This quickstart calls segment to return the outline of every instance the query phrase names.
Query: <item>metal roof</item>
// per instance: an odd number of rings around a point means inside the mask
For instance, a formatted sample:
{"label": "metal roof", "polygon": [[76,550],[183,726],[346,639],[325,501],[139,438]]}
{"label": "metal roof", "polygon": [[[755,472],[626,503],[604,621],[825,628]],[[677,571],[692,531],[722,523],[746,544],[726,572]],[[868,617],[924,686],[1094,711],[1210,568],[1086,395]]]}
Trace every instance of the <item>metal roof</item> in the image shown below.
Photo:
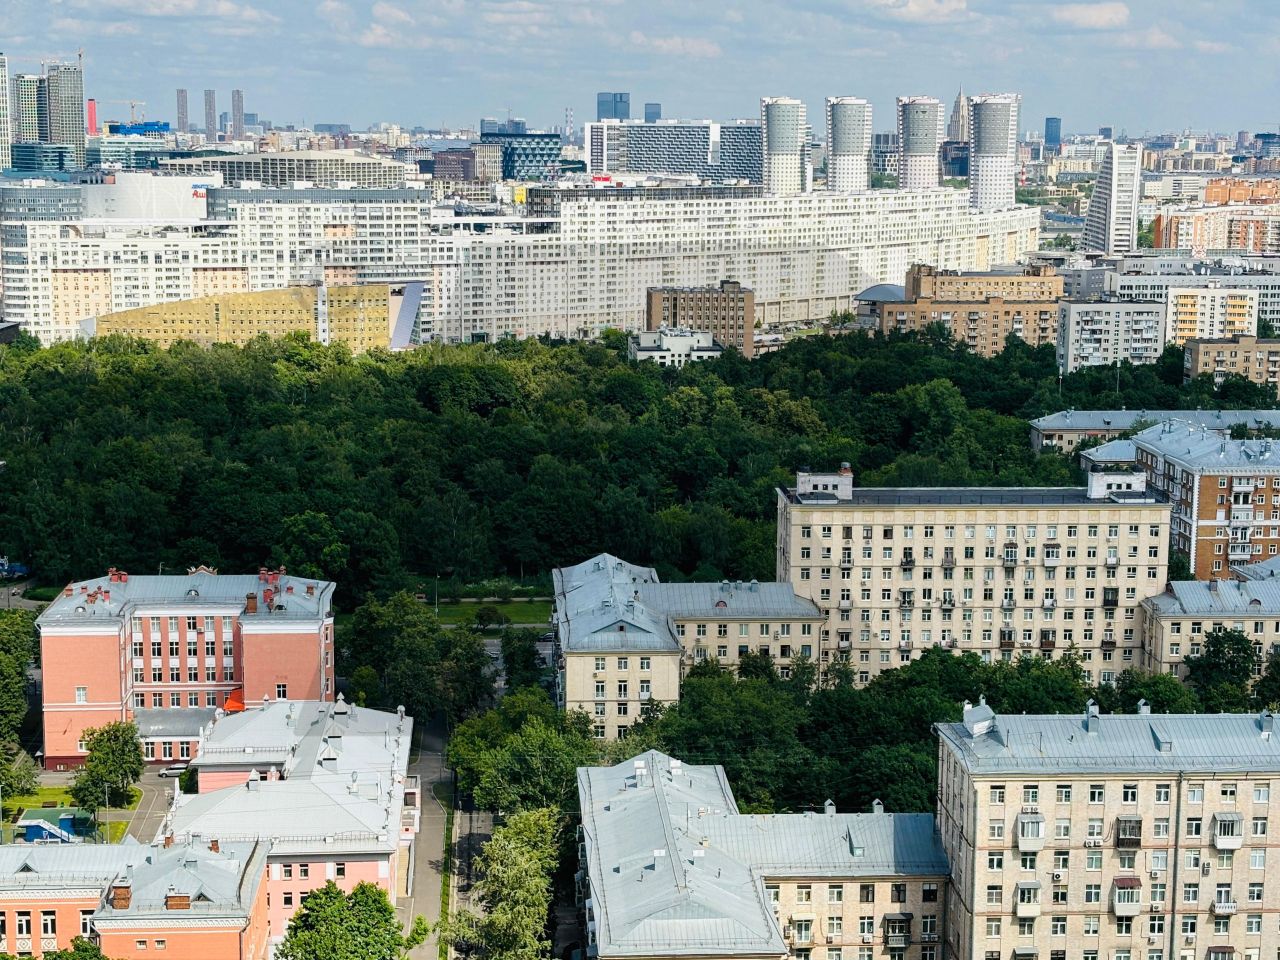
{"label": "metal roof", "polygon": [[1014,715],[981,714],[967,703],[964,721],[934,725],[942,743],[972,775],[1018,774],[1047,776],[1091,773],[1264,772],[1280,773],[1280,744],[1272,714],[1140,714]]}
{"label": "metal roof", "polygon": [[212,720],[217,712],[217,708],[134,708],[134,717],[140,738],[173,738],[196,739],[200,737],[205,726]]}
{"label": "metal roof", "polygon": [[1231,565],[1231,571],[1236,577],[1246,580],[1264,580],[1280,576],[1280,556],[1268,558],[1257,562]]}
{"label": "metal roof", "polygon": [[1280,614],[1280,581],[1268,579],[1252,579],[1243,581],[1225,580],[1206,581],[1179,581],[1168,583],[1166,591],[1143,600],[1143,605],[1163,617],[1204,615],[1240,616]]}
{"label": "metal roof", "polygon": [[723,581],[717,582],[649,584],[638,588],[639,601],[674,618],[699,617],[769,619],[822,619],[822,613],[811,600],[797,595],[789,583]]}
{"label": "metal roof", "polygon": [[1158,423],[1173,419],[1185,421],[1214,430],[1227,430],[1237,423],[1247,423],[1252,427],[1262,426],[1271,427],[1280,426],[1280,410],[1120,410],[1064,410],[1030,420],[1031,426],[1041,431],[1078,430],[1128,431],[1140,423]]}
{"label": "metal roof", "polygon": [[1280,447],[1271,439],[1232,440],[1216,432],[1187,421],[1169,420],[1146,429],[1132,437],[1136,447],[1192,470],[1235,471],[1259,473],[1269,473],[1280,470]]}
{"label": "metal roof", "polygon": [[854,296],[854,300],[873,302],[906,302],[905,286],[891,283],[881,283],[870,286]]}
{"label": "metal roof", "polygon": [[788,950],[764,886],[765,878],[789,876],[842,877],[912,875],[945,876],[949,871],[930,815],[740,814],[721,766],[686,765],[654,750],[614,766],[578,768],[578,784],[587,867],[600,957],[696,956],[701,957],[786,957]]}
{"label": "metal roof", "polygon": [[1136,446],[1132,439],[1115,439],[1080,452],[1081,459],[1098,465],[1129,464],[1136,462]]}
{"label": "metal roof", "polygon": [[1150,505],[1155,497],[1150,491],[1129,496],[1113,492],[1098,498],[1090,498],[1086,487],[935,487],[855,488],[850,497],[840,497],[826,490],[798,494],[795,488],[779,488],[790,502],[810,506],[957,506],[1002,505],[1099,507],[1105,505]]}
{"label": "metal roof", "polygon": [[128,907],[113,908],[108,897],[95,914],[94,923],[109,928],[118,920],[124,925],[155,915],[173,918],[173,908],[166,908],[166,898],[171,895],[188,896],[191,903],[182,913],[190,918],[246,917],[253,908],[257,890],[265,874],[268,844],[255,842],[220,842],[216,852],[208,840],[183,842],[168,847],[153,845],[127,875],[132,893]]}
{"label": "metal roof", "polygon": [[[269,572],[265,581],[262,574],[220,575],[203,567],[185,575],[145,575],[113,574],[70,584],[40,615],[37,622],[42,626],[100,622],[122,622],[133,616],[162,615],[183,615],[185,611],[209,610],[228,607],[243,620],[314,619],[330,615],[334,583]],[[258,595],[257,614],[243,613],[248,594]],[[263,598],[266,588],[274,592],[274,604],[269,610]],[[314,588],[312,597],[306,595],[307,586]]]}

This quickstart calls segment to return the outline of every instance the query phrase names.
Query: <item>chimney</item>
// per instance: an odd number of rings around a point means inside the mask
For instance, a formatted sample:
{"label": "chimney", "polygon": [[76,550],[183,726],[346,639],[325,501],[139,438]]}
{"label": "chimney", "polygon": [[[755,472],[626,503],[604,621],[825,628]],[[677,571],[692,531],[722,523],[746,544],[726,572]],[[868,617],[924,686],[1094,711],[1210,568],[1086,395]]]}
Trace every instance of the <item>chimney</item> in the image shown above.
{"label": "chimney", "polygon": [[314,596],[315,592],[315,583],[308,583],[306,586],[306,595],[309,597]]}
{"label": "chimney", "polygon": [[1260,714],[1259,721],[1262,735],[1264,739],[1270,739],[1271,735],[1275,732],[1275,718],[1273,713],[1269,710],[1265,710]]}
{"label": "chimney", "polygon": [[268,587],[263,590],[263,601],[265,606],[268,610],[272,610],[275,592],[272,588]]}
{"label": "chimney", "polygon": [[1140,699],[1137,705],[1138,707],[1138,713],[1141,715],[1150,715],[1151,711],[1150,704],[1144,699]]}
{"label": "chimney", "polygon": [[837,810],[835,802],[831,799],[827,799],[824,803],[824,813],[828,816],[833,816],[836,814]]}
{"label": "chimney", "polygon": [[839,470],[839,475],[844,476],[851,476],[852,474],[850,462],[841,462]]}
{"label": "chimney", "polygon": [[220,844],[219,839],[215,838],[210,841],[209,846],[209,850],[214,853],[220,853]]}
{"label": "chimney", "polygon": [[257,593],[250,593],[246,595],[245,601],[245,614],[253,615],[257,613]]}
{"label": "chimney", "polygon": [[286,594],[291,596],[294,592],[294,585],[291,583],[286,585]]}
{"label": "chimney", "polygon": [[259,784],[259,775],[258,770],[254,769],[249,772],[249,775],[246,784],[246,788],[251,791],[255,791],[258,790]]}
{"label": "chimney", "polygon": [[64,589],[64,596],[69,597],[73,595],[73,588],[71,584],[68,584]]}
{"label": "chimney", "polygon": [[167,849],[173,846],[174,839],[173,835],[170,833],[165,835],[163,845]]}
{"label": "chimney", "polygon": [[103,602],[110,602],[111,591],[108,589],[103,589]]}
{"label": "chimney", "polygon": [[110,907],[117,910],[125,910],[130,907],[132,894],[131,881],[122,878],[115,881],[112,885],[110,891]]}
{"label": "chimney", "polygon": [[266,582],[267,578],[267,569],[264,567],[260,567],[258,573],[258,578],[259,582]]}
{"label": "chimney", "polygon": [[165,908],[168,910],[189,910],[191,907],[191,899],[189,894],[183,893],[178,893],[175,888],[170,887],[165,898]]}
{"label": "chimney", "polygon": [[1086,708],[1085,725],[1086,733],[1095,734],[1099,731],[1100,719],[1099,712],[1099,707],[1095,701],[1090,699],[1087,704]]}
{"label": "chimney", "polygon": [[878,798],[872,801],[872,814],[884,814],[884,803]]}

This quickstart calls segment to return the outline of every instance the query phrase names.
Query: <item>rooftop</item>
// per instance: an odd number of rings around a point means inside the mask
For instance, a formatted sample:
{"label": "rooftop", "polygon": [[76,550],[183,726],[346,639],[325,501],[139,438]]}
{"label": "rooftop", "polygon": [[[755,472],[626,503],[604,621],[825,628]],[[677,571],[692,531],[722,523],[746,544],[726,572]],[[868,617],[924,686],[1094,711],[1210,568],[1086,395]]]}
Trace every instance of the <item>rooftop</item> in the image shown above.
{"label": "rooftop", "polygon": [[[854,487],[850,496],[839,496],[827,491],[816,491],[800,494],[793,488],[780,488],[780,492],[792,503],[810,506],[958,506],[998,505],[1098,507],[1103,501],[1089,497],[1086,487],[974,487],[862,488]],[[1149,504],[1153,502],[1151,492],[1136,492],[1131,496],[1114,492],[1105,502],[1118,505]]]}
{"label": "rooftop", "polygon": [[599,953],[611,956],[786,956],[787,948],[763,886],[766,878],[787,876],[874,877],[904,875],[946,876],[949,871],[931,815],[859,814],[814,813],[775,815],[740,815],[721,766],[686,765],[655,750],[612,767],[578,769],[578,783]]}
{"label": "rooftop", "polygon": [[143,862],[152,849],[129,838],[120,844],[0,844],[0,891],[24,890],[65,887],[69,882],[106,885],[118,876]]}
{"label": "rooftop", "polygon": [[880,283],[867,288],[854,296],[855,300],[864,301],[887,302],[905,302],[906,298],[905,286],[899,284],[885,283]]}
{"label": "rooftop", "polygon": [[[260,570],[258,574],[222,575],[208,567],[197,567],[182,575],[134,575],[112,569],[105,576],[68,584],[60,595],[44,609],[37,621],[40,627],[102,623],[121,623],[134,616],[161,615],[232,615],[251,620],[313,620],[330,616],[334,583],[290,576],[283,571]],[[254,613],[245,609],[250,602],[255,608]]]}
{"label": "rooftop", "polygon": [[1115,439],[1080,452],[1081,460],[1097,465],[1132,464],[1136,462],[1137,450],[1132,439]]}
{"label": "rooftop", "polygon": [[1084,430],[1128,431],[1140,424],[1154,424],[1169,420],[1181,420],[1214,430],[1229,430],[1231,426],[1243,423],[1253,428],[1280,426],[1280,410],[1122,410],[1064,410],[1031,420],[1031,426],[1039,431]]}
{"label": "rooftop", "polygon": [[1267,580],[1280,577],[1280,557],[1271,557],[1254,563],[1233,564],[1230,571],[1237,577],[1244,580]]}
{"label": "rooftop", "polygon": [[1276,737],[1274,717],[1270,714],[1100,714],[1092,703],[1084,715],[998,715],[982,702],[976,706],[965,704],[964,721],[934,725],[943,744],[971,774],[1057,774],[1127,772],[1217,772],[1280,771],[1280,738]]}
{"label": "rooftop", "polygon": [[1280,470],[1280,450],[1271,439],[1249,440],[1231,440],[1220,433],[1190,422],[1169,420],[1143,430],[1132,438],[1138,449],[1156,454],[1173,463],[1190,470],[1269,472]]}
{"label": "rooftop", "polygon": [[[1259,577],[1246,580],[1175,581],[1168,584],[1165,592],[1143,600],[1143,606],[1162,616],[1198,615],[1215,616],[1280,615],[1280,580]],[[1274,577],[1276,558],[1272,558],[1268,574]],[[1260,566],[1251,564],[1245,567]]]}
{"label": "rooftop", "polygon": [[109,895],[95,914],[94,923],[99,929],[130,925],[154,916],[190,918],[192,922],[218,917],[246,917],[252,908],[265,873],[269,845],[257,842],[214,842],[201,840],[147,848],[144,857],[114,881],[128,880],[130,895],[127,906],[114,906]]}

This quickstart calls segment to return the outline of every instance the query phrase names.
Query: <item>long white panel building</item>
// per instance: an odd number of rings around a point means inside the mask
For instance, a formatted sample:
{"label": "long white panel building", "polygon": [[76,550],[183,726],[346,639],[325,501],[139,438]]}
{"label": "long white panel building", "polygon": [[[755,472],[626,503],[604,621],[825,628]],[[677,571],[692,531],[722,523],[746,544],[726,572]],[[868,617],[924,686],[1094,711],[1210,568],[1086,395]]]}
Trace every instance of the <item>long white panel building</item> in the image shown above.
{"label": "long white panel building", "polygon": [[[542,335],[585,338],[607,327],[643,330],[648,287],[709,285],[731,276],[756,291],[756,319],[769,326],[804,325],[852,307],[852,295],[872,284],[897,281],[912,263],[927,262],[946,269],[977,270],[1012,261],[1037,246],[1038,212],[1034,207],[987,212],[971,210],[964,190],[825,192],[765,197],[757,186],[696,188],[530,189],[523,215],[439,207],[423,190],[209,189],[207,219],[86,219],[69,200],[32,213],[33,205],[14,200],[0,210],[4,318],[21,322],[46,343],[76,336],[81,320],[107,312],[214,293],[262,290],[309,283],[423,282],[417,338],[452,342]],[[48,190],[58,200],[80,188]]]}

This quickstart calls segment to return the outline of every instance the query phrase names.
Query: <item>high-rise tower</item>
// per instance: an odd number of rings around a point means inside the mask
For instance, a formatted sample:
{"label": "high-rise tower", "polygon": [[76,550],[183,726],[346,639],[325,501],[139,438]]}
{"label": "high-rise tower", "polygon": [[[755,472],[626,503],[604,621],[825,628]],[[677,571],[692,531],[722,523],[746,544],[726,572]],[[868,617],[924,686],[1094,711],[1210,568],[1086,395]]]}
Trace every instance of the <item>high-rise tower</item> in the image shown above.
{"label": "high-rise tower", "polygon": [[48,135],[45,142],[71,146],[76,167],[83,167],[86,159],[86,129],[83,72],[79,63],[52,62],[47,64],[45,70],[46,98],[48,121]]}
{"label": "high-rise tower", "polygon": [[950,141],[968,141],[970,133],[970,100],[965,95],[961,86],[953,105],[946,132],[946,139]]}
{"label": "high-rise tower", "polygon": [[236,141],[244,138],[244,115],[243,90],[233,89],[232,94],[231,127],[231,138]]}
{"label": "high-rise tower", "polygon": [[218,138],[216,102],[216,92],[207,88],[204,92],[204,112],[205,116],[204,125],[204,133],[206,141],[215,142]]}
{"label": "high-rise tower", "polygon": [[971,206],[979,210],[995,210],[1008,208],[1014,204],[1019,118],[1021,97],[1017,94],[976,95],[970,99],[970,133],[969,182]]}
{"label": "high-rise tower", "polygon": [[35,143],[47,140],[48,130],[47,87],[43,75],[21,74],[14,77],[12,83],[12,95],[11,140],[15,143]]}
{"label": "high-rise tower", "polygon": [[1059,151],[1062,141],[1061,134],[1062,122],[1060,117],[1046,117],[1044,124],[1044,145],[1046,153],[1055,154]]}
{"label": "high-rise tower", "polygon": [[805,104],[799,100],[786,97],[767,97],[761,99],[761,129],[763,153],[763,180],[766,192],[781,195],[805,192],[808,180],[806,166],[807,119]]}
{"label": "high-rise tower", "polygon": [[1119,144],[1112,142],[1106,144],[1107,150],[1089,203],[1083,235],[1084,250],[1118,254],[1129,253],[1136,249],[1139,229],[1138,210],[1140,196],[1142,144]]}
{"label": "high-rise tower", "polygon": [[923,96],[906,96],[897,99],[897,123],[899,142],[899,154],[898,175],[900,188],[916,190],[937,187],[940,182],[939,154],[944,126],[941,102],[934,98]]}
{"label": "high-rise tower", "polygon": [[861,192],[869,189],[872,137],[872,106],[867,100],[853,97],[828,97],[826,101],[827,167],[827,189],[842,192]]}
{"label": "high-rise tower", "polygon": [[11,167],[11,153],[12,133],[10,108],[8,63],[5,55],[0,52],[0,170]]}
{"label": "high-rise tower", "polygon": [[176,122],[176,132],[184,134],[189,132],[188,91],[184,88],[179,88],[176,93],[176,111],[177,115]]}

